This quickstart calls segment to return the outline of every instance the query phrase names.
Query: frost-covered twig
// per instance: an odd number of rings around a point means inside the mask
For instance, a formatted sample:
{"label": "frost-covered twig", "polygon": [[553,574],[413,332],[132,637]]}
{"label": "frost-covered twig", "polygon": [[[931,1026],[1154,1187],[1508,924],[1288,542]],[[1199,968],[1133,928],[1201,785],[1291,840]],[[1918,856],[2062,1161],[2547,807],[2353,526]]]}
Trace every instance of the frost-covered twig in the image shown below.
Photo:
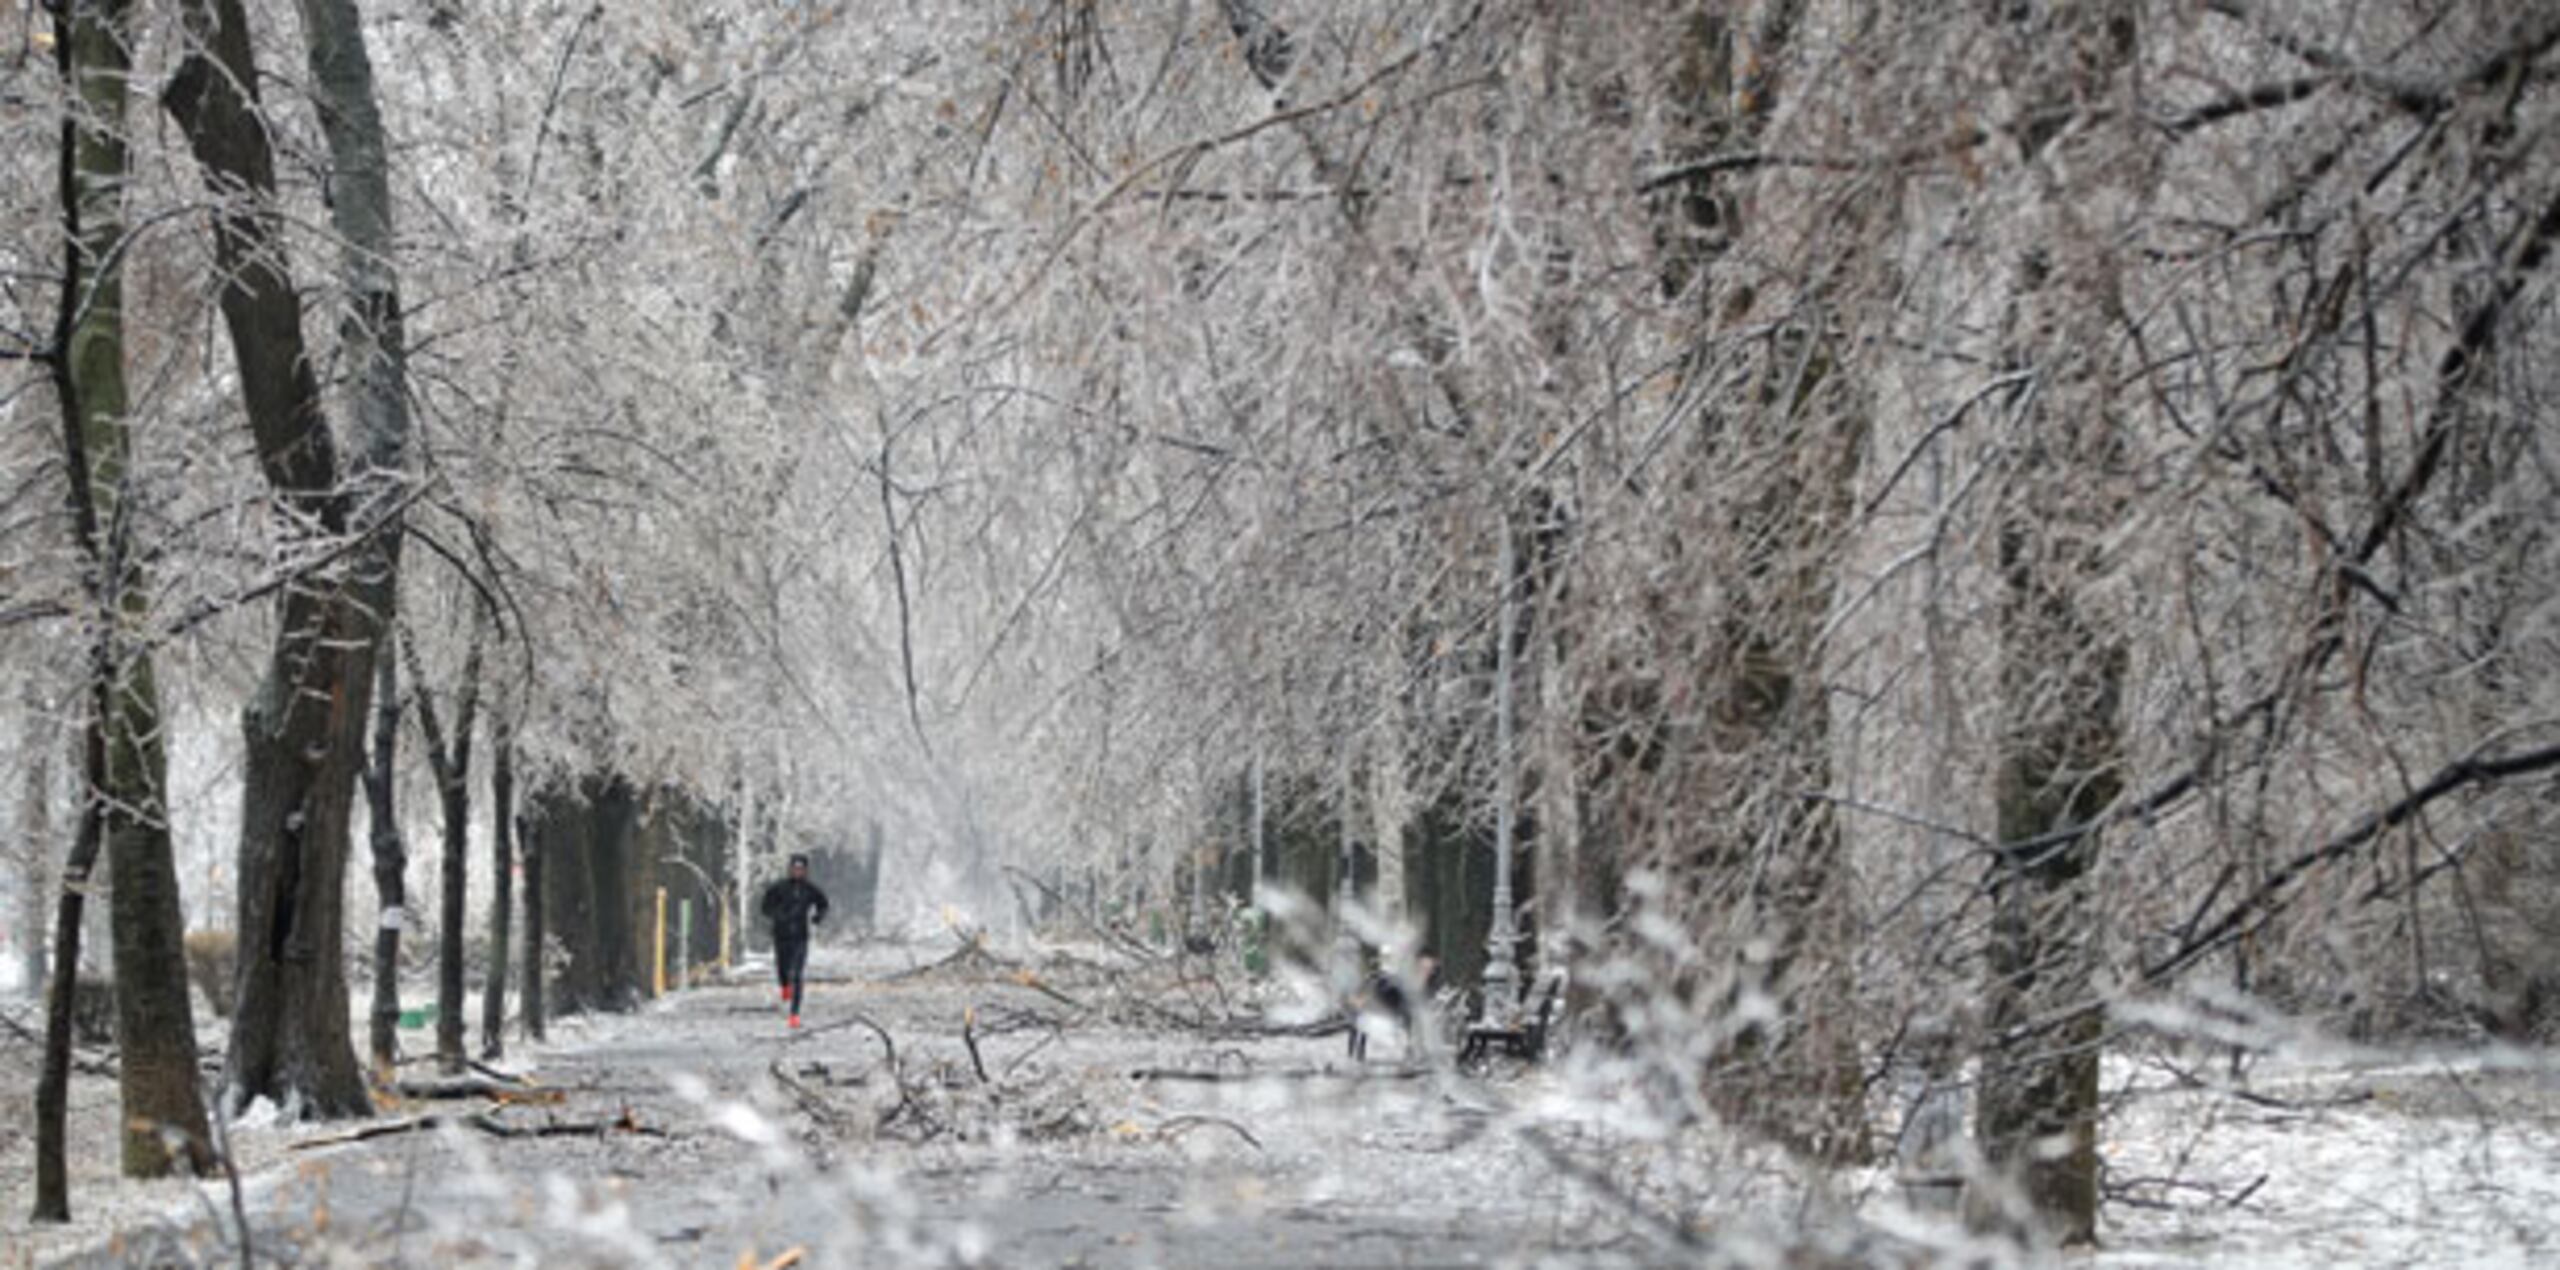
{"label": "frost-covered twig", "polygon": [[976,1011],[973,1007],[963,1012],[962,1038],[976,1076],[981,1085],[992,1084],[974,1034]]}
{"label": "frost-covered twig", "polygon": [[377,1138],[449,1126],[465,1127],[498,1138],[602,1137],[617,1133],[663,1138],[674,1136],[662,1128],[641,1123],[627,1105],[613,1119],[587,1122],[548,1121],[532,1125],[507,1124],[495,1114],[483,1112],[457,1116],[438,1113],[370,1124],[345,1133],[295,1142],[288,1149],[298,1151],[357,1143]]}
{"label": "frost-covered twig", "polygon": [[1115,931],[1099,920],[1086,908],[1080,908],[1068,897],[1027,871],[1011,865],[1005,865],[1003,871],[1036,889],[1053,902],[1076,917],[1078,922],[1115,950],[1139,960],[1152,963],[1166,960],[1164,954],[1121,932]]}
{"label": "frost-covered twig", "polygon": [[1134,1082],[1250,1083],[1265,1080],[1361,1080],[1416,1079],[1432,1074],[1429,1067],[1403,1067],[1373,1071],[1365,1069],[1339,1070],[1329,1066],[1317,1066],[1261,1070],[1229,1071],[1213,1069],[1149,1067],[1132,1070],[1128,1078]]}
{"label": "frost-covered twig", "polygon": [[799,1082],[784,1071],[779,1059],[769,1065],[768,1072],[782,1089],[791,1095],[802,1111],[829,1131],[840,1133],[849,1127],[845,1118],[829,1100]]}
{"label": "frost-covered twig", "polygon": [[2147,1189],[2200,1192],[2221,1207],[2236,1208],[2243,1204],[2270,1180],[2271,1175],[2263,1172],[2227,1195],[2223,1188],[2214,1184],[2171,1177],[2143,1177],[2108,1181],[2102,1189],[2106,1202],[2157,1210],[2173,1210],[2176,1206],[2167,1201],[2136,1194],[2137,1190]]}
{"label": "frost-covered twig", "polygon": [[1215,1125],[1229,1129],[1257,1151],[1264,1150],[1263,1145],[1256,1136],[1242,1126],[1226,1118],[1203,1114],[1187,1114],[1171,1118],[1161,1123],[1156,1130],[1156,1137],[1169,1141],[1180,1134],[1204,1124]]}
{"label": "frost-covered twig", "polygon": [[208,1118],[216,1158],[222,1170],[226,1184],[231,1215],[238,1242],[242,1270],[250,1270],[254,1263],[254,1241],[246,1212],[242,1182],[229,1135],[231,1117],[226,1099],[212,1099],[211,1114]]}
{"label": "frost-covered twig", "polygon": [[1524,1127],[1517,1130],[1518,1136],[1560,1173],[1606,1201],[1664,1241],[1684,1249],[1699,1250],[1706,1246],[1695,1232],[1632,1195],[1601,1171],[1586,1164],[1536,1129]]}

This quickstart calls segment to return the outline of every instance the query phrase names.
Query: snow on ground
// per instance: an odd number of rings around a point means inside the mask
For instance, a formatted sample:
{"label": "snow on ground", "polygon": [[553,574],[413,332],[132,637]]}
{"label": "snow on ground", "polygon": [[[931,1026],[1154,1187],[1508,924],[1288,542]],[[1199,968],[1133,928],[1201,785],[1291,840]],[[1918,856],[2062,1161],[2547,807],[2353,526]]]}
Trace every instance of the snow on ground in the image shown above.
{"label": "snow on ground", "polygon": [[2108,1209],[2110,1249],[2097,1258],[2110,1268],[2209,1263],[2236,1266],[2518,1266],[2560,1263],[2560,1069],[2540,1056],[2516,1055],[2489,1065],[2471,1059],[2414,1064],[2397,1055],[2364,1055],[2254,1070],[2246,1084],[2198,1090],[2159,1067],[2124,1072],[2125,1103],[2107,1125],[2104,1148],[2109,1184],[2128,1199]]}
{"label": "snow on ground", "polygon": [[[42,1055],[27,1039],[0,1027],[0,1098],[12,1112],[0,1116],[0,1267],[51,1264],[80,1249],[111,1243],[117,1232],[144,1227],[175,1214],[200,1214],[229,1204],[227,1187],[220,1179],[203,1184],[181,1179],[137,1180],[122,1177],[117,1129],[119,1100],[113,1075],[76,1069],[69,1085],[66,1158],[73,1222],[65,1227],[29,1221],[34,1201],[34,1090]],[[247,1194],[271,1193],[284,1179],[295,1143],[331,1135],[339,1126],[279,1125],[273,1106],[261,1101],[227,1129]],[[570,1018],[556,1023],[546,1044],[530,1046],[512,1037],[510,1066],[522,1067],[546,1054],[587,1043],[621,1019]],[[227,1026],[198,1007],[198,1048],[210,1071],[227,1045]],[[42,1031],[41,1002],[30,995],[0,996],[0,1008],[32,1031]],[[432,1047],[431,1032],[404,1032],[404,1042],[411,1051]],[[432,997],[432,987],[412,986],[404,1000],[410,1004]],[[351,1014],[360,1031],[367,1003],[358,999]]]}
{"label": "snow on ground", "polygon": [[[1210,1036],[1168,1027],[1158,1011],[1189,1006],[1089,949],[1025,982],[987,964],[896,978],[949,946],[822,949],[803,1030],[790,1032],[761,979],[683,993],[634,1014],[568,1020],[515,1060],[560,1101],[489,1112],[482,1103],[410,1104],[375,1125],[431,1110],[486,1114],[517,1137],[451,1127],[314,1147],[351,1126],[235,1125],[257,1246],[328,1264],[759,1265],[800,1247],[813,1265],[1609,1265],[1920,1263],[2003,1251],[1899,1206],[1884,1167],[1822,1180],[1704,1125],[1671,1132],[1624,1114],[1628,1102],[1551,1072],[1502,1068],[1481,1079],[1402,1065],[1402,1047],[1382,1041],[1365,1067],[1348,1063],[1339,1037]],[[2235,1087],[2218,1059],[2110,1063],[2105,1248],[2065,1259],[2109,1268],[2199,1265],[2529,1265],[2551,1260],[2560,1225],[2560,1080],[2538,1062],[2393,1067],[2356,1055],[2254,1070]],[[75,1080],[74,1227],[30,1229],[26,1121],[0,1122],[0,1265],[237,1262],[223,1188],[114,1179],[112,1082]],[[32,1083],[32,1055],[9,1056],[13,1097]],[[895,1079],[874,1022],[896,1048]],[[594,1136],[530,1136],[545,1125]],[[1831,1232],[1809,1248],[1802,1226]]]}

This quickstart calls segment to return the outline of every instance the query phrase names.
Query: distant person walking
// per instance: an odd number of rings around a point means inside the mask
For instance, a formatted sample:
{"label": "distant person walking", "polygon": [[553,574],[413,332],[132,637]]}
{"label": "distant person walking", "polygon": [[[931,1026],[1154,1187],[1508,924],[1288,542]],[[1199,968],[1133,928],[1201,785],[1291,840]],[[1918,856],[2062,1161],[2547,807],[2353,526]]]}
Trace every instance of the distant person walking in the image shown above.
{"label": "distant person walking", "polygon": [[766,888],[759,909],[771,928],[781,999],[787,1004],[790,1028],[799,1027],[811,926],[824,920],[830,906],[824,893],[807,879],[809,860],[806,854],[795,854],[790,858],[787,877]]}

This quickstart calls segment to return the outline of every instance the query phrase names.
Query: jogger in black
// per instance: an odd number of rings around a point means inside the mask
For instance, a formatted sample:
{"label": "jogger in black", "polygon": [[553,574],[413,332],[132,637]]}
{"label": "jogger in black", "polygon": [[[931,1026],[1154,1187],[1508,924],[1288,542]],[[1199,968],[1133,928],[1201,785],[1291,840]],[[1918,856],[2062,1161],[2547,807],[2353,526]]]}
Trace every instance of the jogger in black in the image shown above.
{"label": "jogger in black", "polygon": [[824,893],[807,880],[809,860],[805,854],[794,854],[789,861],[789,877],[771,885],[762,896],[760,909],[771,927],[780,992],[788,1010],[790,1027],[799,1027],[808,945],[812,925],[823,921],[829,906]]}

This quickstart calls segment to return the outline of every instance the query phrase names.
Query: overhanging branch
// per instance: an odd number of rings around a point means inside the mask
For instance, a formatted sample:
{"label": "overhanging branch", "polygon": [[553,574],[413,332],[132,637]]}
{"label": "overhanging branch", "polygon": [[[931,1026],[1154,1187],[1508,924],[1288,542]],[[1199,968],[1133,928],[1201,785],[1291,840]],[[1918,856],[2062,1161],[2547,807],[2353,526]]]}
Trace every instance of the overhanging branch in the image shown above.
{"label": "overhanging branch", "polygon": [[2499,757],[2466,756],[2450,763],[2398,800],[2363,817],[2353,827],[2322,845],[2292,857],[2217,918],[2183,940],[2176,950],[2142,968],[2142,978],[2149,983],[2172,975],[2242,935],[2266,917],[2282,909],[2286,893],[2316,867],[2346,857],[2388,832],[2411,820],[2436,801],[2470,786],[2560,768],[2560,743]]}

